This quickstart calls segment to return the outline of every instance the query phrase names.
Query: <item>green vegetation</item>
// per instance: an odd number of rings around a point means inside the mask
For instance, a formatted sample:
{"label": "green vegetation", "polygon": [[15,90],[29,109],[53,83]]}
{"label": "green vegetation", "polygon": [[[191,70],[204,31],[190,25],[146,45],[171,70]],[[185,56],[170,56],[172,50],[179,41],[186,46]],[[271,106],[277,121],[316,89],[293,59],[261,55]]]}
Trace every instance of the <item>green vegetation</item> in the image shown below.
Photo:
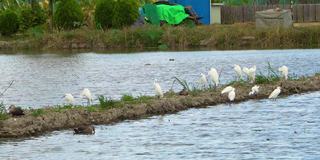
{"label": "green vegetation", "polygon": [[116,3],[117,4],[113,7],[115,8],[113,13],[112,22],[114,28],[121,28],[126,27],[131,25],[136,21],[139,16],[139,5],[138,1],[134,0],[117,0]]}
{"label": "green vegetation", "polygon": [[102,28],[104,29],[113,27],[112,26],[112,21],[114,9],[115,1],[113,0],[101,0],[97,3],[95,11],[95,15],[94,15],[97,28]]}
{"label": "green vegetation", "polygon": [[135,22],[139,15],[138,8],[139,10],[139,2],[135,0],[116,0],[118,1],[112,0],[100,0],[97,4],[95,11],[95,19],[97,27],[100,28],[106,29],[107,28],[121,28],[132,25]]}
{"label": "green vegetation", "polygon": [[267,71],[267,75],[263,75],[260,71],[260,74],[258,75],[256,75],[256,83],[259,84],[273,83],[279,81],[281,79],[279,74],[277,73],[276,69],[275,69],[272,67],[270,62],[268,62]]}
{"label": "green vegetation", "polygon": [[20,17],[21,21],[20,26],[21,30],[25,30],[30,28],[33,27],[44,24],[46,22],[47,16],[45,11],[38,5],[36,5],[36,6],[32,8],[30,7],[23,8],[20,12],[21,18]]}
{"label": "green vegetation", "polygon": [[59,1],[53,18],[54,22],[54,23],[58,29],[64,29],[68,30],[78,28],[83,24],[83,18],[84,18],[82,10],[80,6],[76,0],[62,0],[64,1]]}
{"label": "green vegetation", "polygon": [[8,116],[5,106],[3,102],[1,102],[0,105],[0,120],[5,120],[9,118],[9,114]]}
{"label": "green vegetation", "polygon": [[0,15],[0,31],[2,35],[6,36],[10,36],[15,33],[18,32],[19,26],[19,19],[18,14],[11,10],[4,10]]}
{"label": "green vegetation", "polygon": [[37,117],[45,114],[45,110],[43,109],[32,109],[31,111],[31,115],[35,117]]}

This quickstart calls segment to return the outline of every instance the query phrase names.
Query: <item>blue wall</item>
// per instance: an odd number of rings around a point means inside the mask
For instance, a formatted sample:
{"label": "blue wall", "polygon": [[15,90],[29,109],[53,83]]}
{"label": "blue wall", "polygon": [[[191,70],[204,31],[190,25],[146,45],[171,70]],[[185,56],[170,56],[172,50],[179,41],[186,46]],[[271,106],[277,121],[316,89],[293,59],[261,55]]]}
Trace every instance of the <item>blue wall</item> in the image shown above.
{"label": "blue wall", "polygon": [[184,6],[192,6],[193,10],[194,9],[198,16],[203,17],[201,20],[202,23],[205,24],[210,24],[210,16],[211,4],[210,0],[169,0],[169,2],[180,4]]}

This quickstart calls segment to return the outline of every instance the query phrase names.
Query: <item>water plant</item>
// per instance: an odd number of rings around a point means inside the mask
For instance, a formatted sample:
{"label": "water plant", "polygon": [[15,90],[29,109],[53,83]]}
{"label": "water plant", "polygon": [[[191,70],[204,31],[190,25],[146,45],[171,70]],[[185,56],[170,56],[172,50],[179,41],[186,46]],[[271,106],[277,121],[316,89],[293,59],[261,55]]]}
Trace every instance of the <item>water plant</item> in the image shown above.
{"label": "water plant", "polygon": [[[191,91],[192,90],[187,81],[179,78],[177,77],[173,77],[174,81],[173,80],[172,86],[176,83],[174,82],[178,82],[178,84],[180,84],[183,88],[183,89],[187,91]],[[171,88],[172,90],[172,87]]]}

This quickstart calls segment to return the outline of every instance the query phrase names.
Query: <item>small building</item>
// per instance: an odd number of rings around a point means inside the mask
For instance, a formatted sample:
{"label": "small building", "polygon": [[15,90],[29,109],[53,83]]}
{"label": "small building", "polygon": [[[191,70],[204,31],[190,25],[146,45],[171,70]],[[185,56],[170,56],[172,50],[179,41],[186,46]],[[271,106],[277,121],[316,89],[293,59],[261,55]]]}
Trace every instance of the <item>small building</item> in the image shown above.
{"label": "small building", "polygon": [[199,17],[203,17],[200,20],[201,23],[206,24],[211,24],[211,0],[169,0],[169,2],[174,3],[180,4],[184,6],[192,6],[192,7],[195,11]]}

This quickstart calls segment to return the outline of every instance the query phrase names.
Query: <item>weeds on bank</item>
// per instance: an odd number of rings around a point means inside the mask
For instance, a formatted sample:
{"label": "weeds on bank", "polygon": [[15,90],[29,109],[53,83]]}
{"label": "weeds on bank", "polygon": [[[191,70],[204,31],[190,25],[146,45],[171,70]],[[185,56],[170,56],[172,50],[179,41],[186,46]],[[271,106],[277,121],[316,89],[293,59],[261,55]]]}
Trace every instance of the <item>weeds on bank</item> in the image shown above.
{"label": "weeds on bank", "polygon": [[0,120],[5,120],[9,118],[9,115],[8,115],[4,104],[3,103],[2,101],[0,104]]}
{"label": "weeds on bank", "polygon": [[45,114],[46,113],[44,109],[32,109],[31,111],[31,115],[35,117],[37,117]]}

